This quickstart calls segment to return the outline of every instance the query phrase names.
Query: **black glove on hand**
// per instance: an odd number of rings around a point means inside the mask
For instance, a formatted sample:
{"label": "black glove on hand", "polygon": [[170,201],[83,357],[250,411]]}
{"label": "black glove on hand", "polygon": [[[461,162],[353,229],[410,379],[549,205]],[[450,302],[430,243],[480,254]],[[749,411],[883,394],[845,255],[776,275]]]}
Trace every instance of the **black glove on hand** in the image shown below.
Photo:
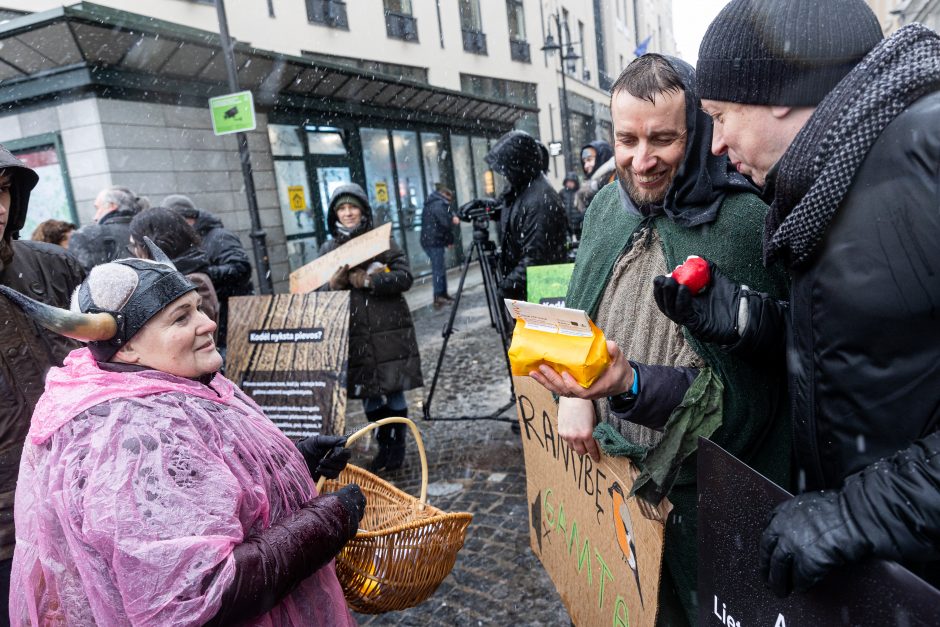
{"label": "black glove on hand", "polygon": [[357,528],[364,516],[366,505],[366,499],[360,488],[357,484],[352,483],[345,486],[334,494],[338,497],[340,501],[350,515],[350,520],[354,522]]}
{"label": "black glove on hand", "polygon": [[778,505],[771,514],[771,518],[761,537],[759,554],[761,573],[774,593],[781,598],[793,591],[805,591],[821,579],[831,568],[860,560],[871,552],[870,544],[854,522],[839,491],[822,491],[802,494]]}
{"label": "black glove on hand", "polygon": [[351,450],[344,448],[347,440],[346,436],[327,436],[319,435],[305,438],[295,443],[305,460],[312,478],[317,481],[321,475],[334,480],[347,464],[351,456]]}
{"label": "black glove on hand", "polygon": [[736,326],[742,286],[735,283],[722,274],[716,265],[709,261],[710,282],[702,292],[693,296],[689,289],[671,277],[659,276],[654,278],[654,298],[660,310],[668,317],[677,323],[686,327],[692,335],[703,341],[724,345],[734,344],[739,338]]}

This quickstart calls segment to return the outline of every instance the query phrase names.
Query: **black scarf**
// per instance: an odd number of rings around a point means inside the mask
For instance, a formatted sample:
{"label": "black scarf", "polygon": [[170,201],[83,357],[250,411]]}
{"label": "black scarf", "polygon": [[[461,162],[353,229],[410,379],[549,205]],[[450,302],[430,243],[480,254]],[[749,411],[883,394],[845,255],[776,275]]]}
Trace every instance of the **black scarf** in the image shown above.
{"label": "black scarf", "polygon": [[665,56],[679,75],[684,86],[687,134],[684,158],[662,202],[637,207],[621,187],[620,194],[627,210],[648,217],[664,214],[680,226],[691,227],[714,222],[726,194],[758,191],[743,175],[732,169],[726,155],[716,156],[711,153],[712,119],[702,111],[696,90],[694,69],[688,64],[677,58]]}
{"label": "black scarf", "polygon": [[764,256],[767,264],[780,257],[786,257],[790,265],[796,267],[806,262],[824,236],[858,169],[876,140],[888,124],[909,106],[923,96],[940,88],[940,35],[919,24],[913,24],[903,28],[873,49],[833,90],[821,103],[781,159],[775,182],[776,188],[772,207],[766,218]]}

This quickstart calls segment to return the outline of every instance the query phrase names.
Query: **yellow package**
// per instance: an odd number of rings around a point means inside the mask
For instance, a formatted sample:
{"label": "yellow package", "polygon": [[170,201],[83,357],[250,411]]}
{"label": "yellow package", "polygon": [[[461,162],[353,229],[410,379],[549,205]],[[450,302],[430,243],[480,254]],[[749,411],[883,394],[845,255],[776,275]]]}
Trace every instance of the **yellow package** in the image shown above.
{"label": "yellow package", "polygon": [[566,371],[583,387],[587,388],[602,374],[609,364],[609,357],[603,332],[595,326],[584,311],[541,305],[506,299],[506,303],[512,315],[517,321],[508,353],[513,375],[526,376],[544,363],[560,373]]}

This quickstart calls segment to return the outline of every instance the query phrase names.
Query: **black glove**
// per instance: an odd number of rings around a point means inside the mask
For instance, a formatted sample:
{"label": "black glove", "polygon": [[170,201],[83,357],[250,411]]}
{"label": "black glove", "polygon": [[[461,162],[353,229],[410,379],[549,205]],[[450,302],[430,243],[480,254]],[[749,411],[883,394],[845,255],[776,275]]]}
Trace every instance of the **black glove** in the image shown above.
{"label": "black glove", "polygon": [[366,505],[366,499],[360,488],[357,484],[351,483],[338,490],[335,494],[346,509],[350,516],[350,521],[354,520],[357,527],[364,516]]}
{"label": "black glove", "polygon": [[855,523],[839,491],[822,491],[802,494],[778,505],[771,514],[770,520],[761,537],[759,554],[761,574],[775,594],[782,598],[794,590],[805,591],[821,579],[831,568],[860,560],[871,552],[870,543]]}
{"label": "black glove", "polygon": [[334,480],[347,464],[351,456],[351,451],[345,448],[347,438],[343,436],[329,436],[319,435],[305,438],[295,443],[305,460],[312,478],[316,481],[321,475]]}
{"label": "black glove", "polygon": [[693,296],[689,289],[672,278],[660,275],[654,278],[654,298],[660,310],[668,317],[677,323],[686,327],[692,335],[703,341],[724,345],[731,345],[738,341],[737,322],[742,286],[735,283],[723,275],[715,264],[709,261],[710,283],[697,295]]}

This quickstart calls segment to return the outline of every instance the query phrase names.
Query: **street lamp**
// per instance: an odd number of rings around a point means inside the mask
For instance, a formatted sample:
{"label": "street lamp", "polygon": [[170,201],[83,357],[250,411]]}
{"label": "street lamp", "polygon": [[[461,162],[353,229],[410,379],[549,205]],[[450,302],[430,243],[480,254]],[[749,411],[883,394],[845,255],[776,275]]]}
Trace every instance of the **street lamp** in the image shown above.
{"label": "street lamp", "polygon": [[571,160],[571,151],[569,125],[568,100],[566,85],[566,61],[568,65],[568,71],[576,72],[576,63],[580,56],[576,54],[571,41],[567,45],[567,52],[565,49],[560,15],[557,11],[549,16],[554,22],[558,36],[558,42],[556,43],[551,33],[548,34],[541,50],[545,52],[559,51],[559,69],[561,73],[561,107],[562,119],[561,127],[565,168],[566,173],[574,170]]}

